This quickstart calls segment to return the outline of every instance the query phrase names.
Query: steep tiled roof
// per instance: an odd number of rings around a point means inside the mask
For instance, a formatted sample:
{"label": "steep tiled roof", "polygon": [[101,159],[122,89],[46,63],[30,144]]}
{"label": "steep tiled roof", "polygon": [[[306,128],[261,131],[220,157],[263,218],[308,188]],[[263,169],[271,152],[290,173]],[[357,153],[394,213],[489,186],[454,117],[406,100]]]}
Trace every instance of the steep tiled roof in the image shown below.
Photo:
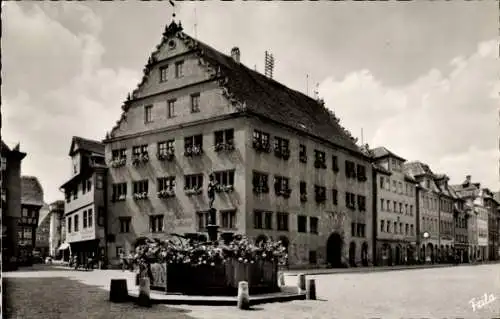
{"label": "steep tiled roof", "polygon": [[[291,89],[249,68],[206,44],[191,37],[183,32],[180,25],[173,22],[166,28],[164,35],[164,42],[167,36],[181,38],[189,47],[195,51],[200,60],[200,65],[206,66],[213,79],[218,79],[225,96],[230,100],[240,113],[253,114],[290,127],[327,141],[361,156],[365,156],[359,149],[350,133],[339,124],[339,120],[324,106],[322,102],[309,97],[302,93]],[[145,82],[145,77],[139,86]],[[125,104],[124,109],[128,109]]]}
{"label": "steep tiled roof", "polygon": [[404,161],[406,161],[407,160],[397,155],[386,148],[384,147],[378,147],[371,150],[374,159],[376,159],[391,156],[389,157],[394,157]]}
{"label": "steep tiled roof", "polygon": [[44,205],[43,196],[43,189],[37,178],[32,176],[21,176],[21,193],[22,191],[21,200],[21,204],[32,205],[37,205],[42,206]]}
{"label": "steep tiled roof", "polygon": [[404,170],[410,175],[414,177],[416,177],[422,175],[429,175],[434,176],[433,172],[431,170],[428,165],[418,161],[413,161],[415,162],[410,162],[404,163]]}
{"label": "steep tiled roof", "polygon": [[69,155],[72,156],[71,152],[72,152],[75,146],[75,144],[77,144],[79,149],[82,150],[88,151],[90,152],[104,155],[105,149],[104,144],[98,141],[88,139],[76,136],[72,137],[72,141]]}

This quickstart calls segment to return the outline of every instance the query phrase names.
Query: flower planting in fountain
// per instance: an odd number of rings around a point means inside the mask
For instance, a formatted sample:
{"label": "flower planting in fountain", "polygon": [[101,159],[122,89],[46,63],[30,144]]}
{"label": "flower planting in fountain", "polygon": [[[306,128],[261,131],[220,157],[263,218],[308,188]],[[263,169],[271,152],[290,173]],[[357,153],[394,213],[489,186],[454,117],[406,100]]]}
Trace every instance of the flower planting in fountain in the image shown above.
{"label": "flower planting in fountain", "polygon": [[136,243],[135,260],[137,264],[151,264],[155,263],[182,264],[193,266],[195,267],[205,265],[214,266],[225,263],[229,260],[236,260],[242,263],[248,263],[252,264],[259,261],[266,261],[284,265],[288,257],[285,248],[280,241],[273,241],[261,242],[256,245],[244,236],[240,236],[234,239],[227,244],[222,241],[210,242],[189,241],[181,236],[165,240],[143,238]]}

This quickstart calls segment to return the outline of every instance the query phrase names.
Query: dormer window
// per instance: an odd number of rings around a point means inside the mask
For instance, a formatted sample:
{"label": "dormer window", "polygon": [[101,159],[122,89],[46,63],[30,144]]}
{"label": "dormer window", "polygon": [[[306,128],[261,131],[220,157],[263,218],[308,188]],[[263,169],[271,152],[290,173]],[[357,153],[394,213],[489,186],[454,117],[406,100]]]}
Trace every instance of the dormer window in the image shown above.
{"label": "dormer window", "polygon": [[184,61],[180,61],[175,63],[175,76],[176,78],[180,78],[184,76],[183,69]]}
{"label": "dormer window", "polygon": [[160,67],[159,71],[160,75],[160,82],[166,82],[168,77],[168,66],[166,65],[161,67]]}

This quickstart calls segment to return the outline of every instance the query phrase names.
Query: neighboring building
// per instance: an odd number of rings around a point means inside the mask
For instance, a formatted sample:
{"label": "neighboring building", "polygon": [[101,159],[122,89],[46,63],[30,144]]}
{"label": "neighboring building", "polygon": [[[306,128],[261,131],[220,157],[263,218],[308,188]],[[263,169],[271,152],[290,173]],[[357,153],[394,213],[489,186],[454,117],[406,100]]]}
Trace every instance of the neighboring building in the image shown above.
{"label": "neighboring building", "polygon": [[449,177],[443,174],[435,174],[435,178],[434,180],[440,191],[439,196],[439,237],[439,260],[442,262],[446,262],[451,261],[454,254],[454,200],[455,202],[454,194],[449,185]]}
{"label": "neighboring building", "polygon": [[64,214],[66,221],[66,239],[69,244],[72,255],[78,256],[81,261],[93,255],[98,256],[106,253],[105,230],[105,182],[106,168],[104,158],[104,145],[100,142],[86,139],[79,137],[73,137],[69,153],[72,160],[71,173],[71,178],[61,187],[64,191],[65,195],[65,203]]}
{"label": "neighboring building", "polygon": [[219,184],[215,205],[220,231],[245,234],[256,241],[267,238],[281,239],[287,247],[292,265],[329,263],[336,266],[348,261],[359,264],[367,264],[371,261],[372,175],[370,160],[360,151],[354,140],[322,102],[308,97],[248,68],[241,63],[239,48],[233,48],[229,57],[183,33],[180,23],[172,22],[165,30],[162,41],[150,58],[140,85],[125,102],[121,118],[106,139],[106,161],[109,165],[108,258],[116,260],[121,251],[130,252],[137,236],[167,237],[169,233],[192,234],[206,234],[209,207],[206,193],[209,174],[213,172]]}
{"label": "neighboring building", "polygon": [[483,203],[487,211],[488,219],[487,226],[488,232],[487,230],[488,246],[487,251],[485,257],[485,259],[493,261],[498,259],[498,212],[499,202],[495,198],[493,192],[487,188],[483,188],[482,193]]}
{"label": "neighboring building", "polygon": [[57,259],[61,259],[63,253],[66,252],[69,254],[69,244],[65,242],[66,234],[65,226],[64,209],[64,200],[59,200],[50,204],[49,207],[50,214],[49,215],[50,220],[49,241],[49,255]]}
{"label": "neighboring building", "polygon": [[2,252],[2,270],[8,270],[16,267],[15,259],[19,256],[19,241],[17,229],[19,221],[21,218],[21,162],[27,154],[20,151],[19,144],[11,150],[2,140],[0,143],[1,161],[0,163],[1,191]]}
{"label": "neighboring building", "polygon": [[43,189],[37,178],[32,176],[21,176],[21,216],[17,227],[19,242],[19,260],[20,264],[28,265],[32,263],[33,250],[36,243],[36,232],[38,225],[40,211],[44,204],[43,195]]}
{"label": "neighboring building", "polygon": [[50,254],[49,251],[50,220],[50,210],[48,204],[44,204],[40,211],[38,226],[36,230],[35,250],[39,253],[42,258],[46,257]]}
{"label": "neighboring building", "polygon": [[393,153],[384,147],[379,147],[370,151],[374,162],[374,172],[376,172],[373,182],[373,186],[375,190],[374,214],[376,221],[376,226],[374,226],[374,232],[376,240],[376,261],[377,265],[396,265],[408,262],[412,262],[417,258],[416,254],[417,228],[417,193],[416,189],[417,181],[404,172],[403,165],[407,160]]}
{"label": "neighboring building", "polygon": [[440,213],[439,200],[441,191],[435,181],[435,176],[427,164],[417,161],[413,162],[404,163],[404,169],[406,173],[414,178],[419,184],[418,198],[419,206],[419,232],[417,239],[420,249],[420,260],[424,260],[427,262],[437,262],[440,253],[439,249],[441,242],[439,230]]}
{"label": "neighboring building", "polygon": [[468,221],[471,216],[471,214],[474,215],[473,211],[467,208],[465,204],[467,202],[462,198],[460,197],[453,187],[448,188],[454,199],[453,204],[454,232],[454,245],[455,249],[454,253],[458,256],[460,263],[469,263],[469,244]]}
{"label": "neighboring building", "polygon": [[[496,223],[496,227],[492,226],[492,240],[494,244],[495,246],[496,244],[495,260],[499,260],[500,258],[500,205],[497,206],[496,215],[495,213],[496,219],[491,223]],[[494,198],[498,204],[499,202],[500,204],[500,192],[495,192],[494,194]]]}

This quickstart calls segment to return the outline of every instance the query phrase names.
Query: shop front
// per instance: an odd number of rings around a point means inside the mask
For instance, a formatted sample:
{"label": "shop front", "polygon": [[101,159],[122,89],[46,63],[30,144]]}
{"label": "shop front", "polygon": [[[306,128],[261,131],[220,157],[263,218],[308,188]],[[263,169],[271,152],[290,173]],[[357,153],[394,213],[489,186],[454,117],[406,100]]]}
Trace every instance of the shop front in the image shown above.
{"label": "shop front", "polygon": [[95,258],[99,257],[100,253],[99,242],[99,238],[90,240],[75,242],[70,243],[71,256],[76,256],[80,262],[86,262],[90,258]]}

